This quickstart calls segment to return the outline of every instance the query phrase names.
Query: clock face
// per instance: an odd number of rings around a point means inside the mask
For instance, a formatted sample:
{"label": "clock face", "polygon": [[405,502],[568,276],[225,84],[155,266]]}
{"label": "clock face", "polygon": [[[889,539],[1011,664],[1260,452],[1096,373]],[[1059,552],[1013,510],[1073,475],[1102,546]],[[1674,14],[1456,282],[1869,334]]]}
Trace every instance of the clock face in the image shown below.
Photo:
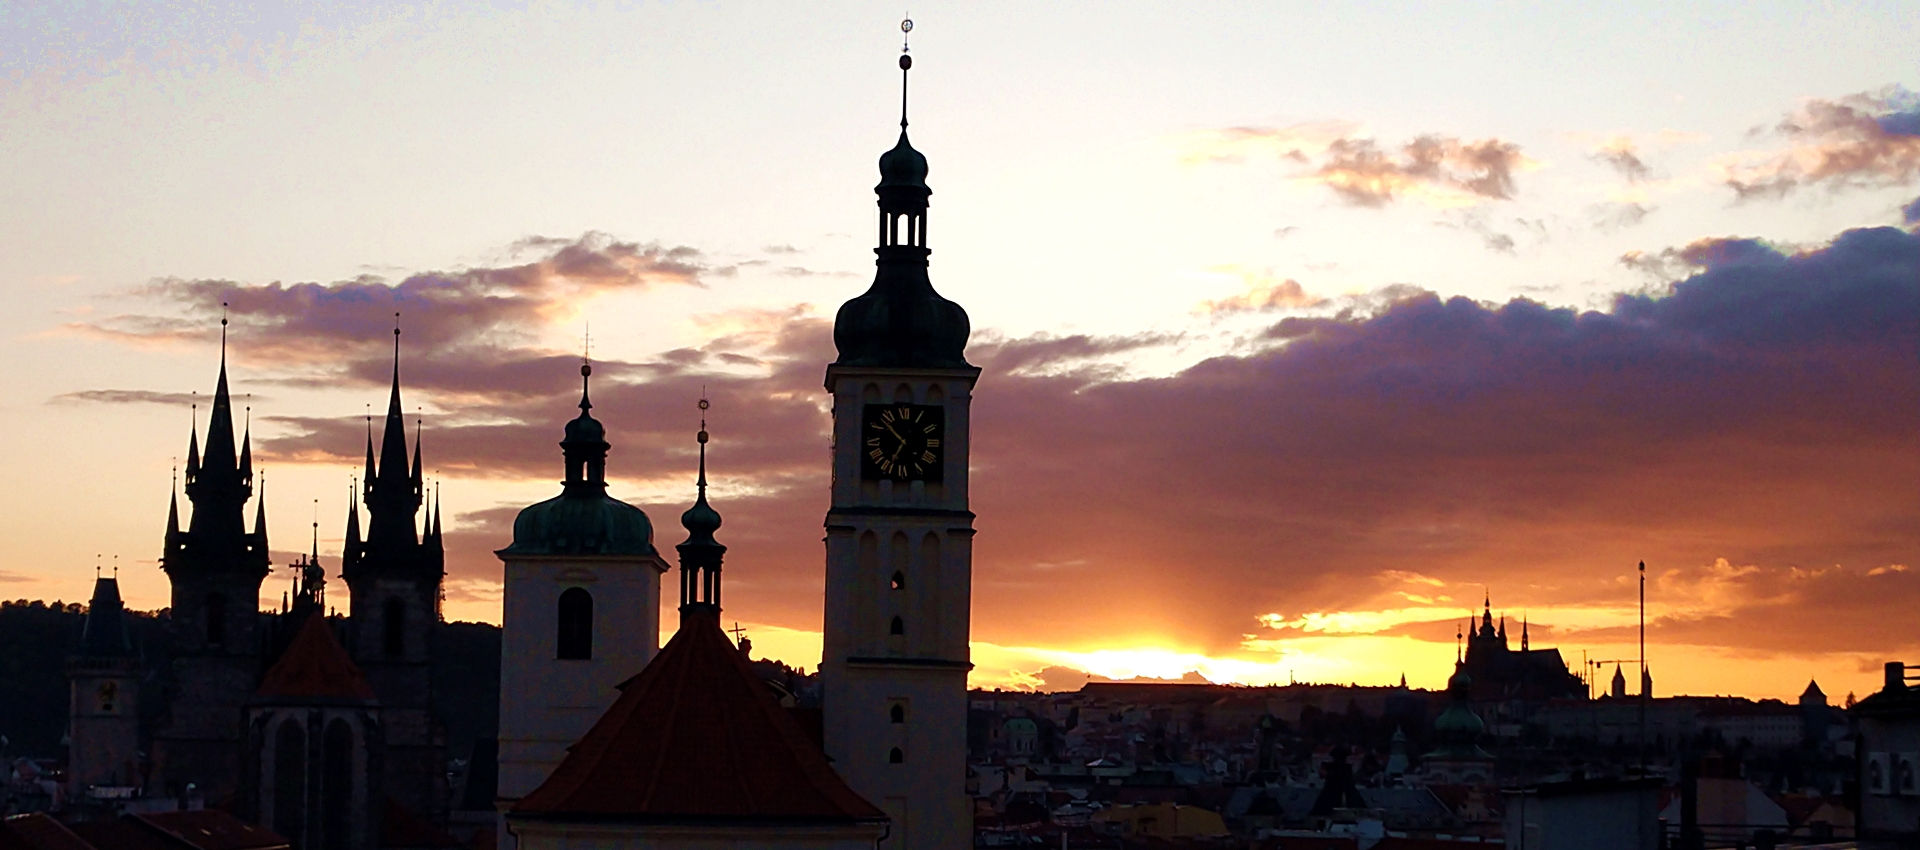
{"label": "clock face", "polygon": [[895,403],[866,405],[864,409],[861,428],[862,478],[866,480],[941,481],[943,476],[945,410],[942,406]]}

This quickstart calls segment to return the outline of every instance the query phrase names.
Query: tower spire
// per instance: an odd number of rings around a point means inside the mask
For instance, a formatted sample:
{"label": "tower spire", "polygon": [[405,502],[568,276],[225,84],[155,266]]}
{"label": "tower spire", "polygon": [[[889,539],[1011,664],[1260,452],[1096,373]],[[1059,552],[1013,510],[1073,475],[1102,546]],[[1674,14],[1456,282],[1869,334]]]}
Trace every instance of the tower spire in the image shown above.
{"label": "tower spire", "polygon": [[725,548],[713,536],[723,523],[721,517],[707,501],[706,448],[709,441],[705,413],[711,406],[704,396],[697,404],[701,412],[700,428],[696,437],[699,448],[699,464],[696,482],[697,494],[695,503],[682,515],[682,523],[689,533],[687,540],[677,546],[681,564],[681,608],[683,629],[691,615],[703,613],[717,618],[720,607],[720,576]]}

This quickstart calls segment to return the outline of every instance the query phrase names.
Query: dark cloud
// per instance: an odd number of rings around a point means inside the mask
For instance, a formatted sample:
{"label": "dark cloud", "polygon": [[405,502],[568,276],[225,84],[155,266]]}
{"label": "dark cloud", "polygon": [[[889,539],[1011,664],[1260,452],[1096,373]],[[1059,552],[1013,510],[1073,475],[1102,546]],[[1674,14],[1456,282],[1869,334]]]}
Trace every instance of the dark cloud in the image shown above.
{"label": "dark cloud", "polygon": [[[71,404],[89,403],[112,404],[155,404],[180,407],[210,399],[191,392],[163,392],[139,390],[103,389],[71,392],[57,395],[50,399],[50,403]],[[253,401],[260,401],[263,397],[256,396]]]}
{"label": "dark cloud", "polygon": [[[142,293],[189,317],[125,315],[77,328],[131,341],[169,342],[204,333],[206,322],[226,309],[233,317],[231,331],[237,351],[287,367],[310,364],[364,376],[387,358],[395,312],[400,314],[408,348],[446,358],[497,358],[500,350],[525,345],[532,331],[583,294],[666,285],[702,285],[705,278],[730,274],[731,267],[711,265],[697,248],[621,241],[593,232],[572,240],[533,236],[515,243],[510,252],[538,254],[523,263],[414,274],[396,283],[373,275],[330,283],[281,283],[253,286],[225,280],[166,278],[149,283]],[[342,350],[363,352],[342,358]]]}
{"label": "dark cloud", "polygon": [[1729,237],[1700,239],[1679,248],[1669,247],[1651,253],[1635,250],[1624,253],[1618,260],[1621,265],[1642,273],[1663,284],[1709,266],[1729,266],[1745,262],[1768,262],[1780,257],[1776,249],[1758,240]]}
{"label": "dark cloud", "polygon": [[1833,190],[1909,185],[1920,178],[1920,96],[1897,86],[1877,92],[1856,94],[1836,101],[1812,100],[1771,128],[1771,133],[1789,142],[1786,150],[1749,157],[1728,165],[1723,181],[1740,201],[1779,198],[1801,188],[1820,186]]}
{"label": "dark cloud", "polygon": [[[1210,359],[1174,377],[1074,387],[1058,377],[990,374],[977,396],[975,507],[984,520],[978,547],[985,640],[1018,623],[1023,643],[1072,640],[1120,609],[1147,631],[1214,632],[1217,647],[1239,638],[1221,600],[1250,612],[1367,605],[1377,590],[1350,577],[1374,564],[1408,564],[1449,581],[1534,588],[1518,605],[1598,605],[1632,596],[1601,579],[1642,558],[1664,563],[1848,564],[1861,571],[1910,557],[1920,516],[1909,486],[1920,465],[1912,423],[1920,413],[1920,237],[1884,229],[1848,232],[1828,248],[1787,256],[1746,240],[1719,240],[1682,249],[1705,269],[1658,295],[1620,296],[1608,312],[1578,312],[1519,301],[1497,306],[1414,294],[1363,320],[1287,318],[1274,327],[1287,344],[1252,356]],[[1079,604],[1062,611],[1049,594],[1002,593],[987,580],[1028,563],[1075,558],[1099,565],[1102,582],[1076,585]],[[1848,599],[1846,611],[1890,615],[1920,598],[1885,596]],[[1718,638],[1738,646],[1739,631]]]}

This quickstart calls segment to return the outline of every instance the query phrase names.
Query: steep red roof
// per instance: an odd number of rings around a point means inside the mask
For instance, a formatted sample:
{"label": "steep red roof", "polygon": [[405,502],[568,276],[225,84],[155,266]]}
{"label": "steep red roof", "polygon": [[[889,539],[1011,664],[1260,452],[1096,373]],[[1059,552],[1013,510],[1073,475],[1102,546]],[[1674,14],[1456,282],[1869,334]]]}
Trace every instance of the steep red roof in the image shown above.
{"label": "steep red roof", "polygon": [[323,617],[310,614],[286,650],[265,674],[255,697],[275,699],[314,699],[372,701],[376,697],[362,672],[352,661]]}
{"label": "steep red roof", "polygon": [[886,816],[849,788],[831,768],[822,752],[784,711],[720,628],[717,611],[688,612],[679,631],[641,673],[622,684],[615,703],[570,751],[548,779],[513,808],[512,816],[667,821],[711,819],[820,822],[880,821]]}
{"label": "steep red roof", "polygon": [[125,815],[122,821],[137,821],[151,829],[201,850],[284,850],[289,847],[289,840],[267,829],[244,821],[224,811],[207,810],[167,811]]}
{"label": "steep red roof", "polygon": [[0,841],[18,847],[25,847],[34,850],[96,850],[93,846],[43,812],[8,817],[0,823]]}

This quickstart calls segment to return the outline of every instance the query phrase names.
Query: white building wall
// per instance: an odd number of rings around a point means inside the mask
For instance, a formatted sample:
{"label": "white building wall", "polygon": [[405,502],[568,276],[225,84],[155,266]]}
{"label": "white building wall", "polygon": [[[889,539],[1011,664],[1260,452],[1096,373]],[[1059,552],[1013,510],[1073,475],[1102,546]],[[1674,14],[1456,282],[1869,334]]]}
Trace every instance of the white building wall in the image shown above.
{"label": "white building wall", "polygon": [[[541,784],[564,757],[566,747],[577,741],[612,704],[617,695],[616,685],[639,672],[659,649],[659,594],[665,562],[657,557],[542,556],[524,557],[505,556],[499,735],[499,797],[515,801]],[[558,659],[558,604],[561,593],[576,586],[590,592],[593,602],[593,636],[591,659]]]}

